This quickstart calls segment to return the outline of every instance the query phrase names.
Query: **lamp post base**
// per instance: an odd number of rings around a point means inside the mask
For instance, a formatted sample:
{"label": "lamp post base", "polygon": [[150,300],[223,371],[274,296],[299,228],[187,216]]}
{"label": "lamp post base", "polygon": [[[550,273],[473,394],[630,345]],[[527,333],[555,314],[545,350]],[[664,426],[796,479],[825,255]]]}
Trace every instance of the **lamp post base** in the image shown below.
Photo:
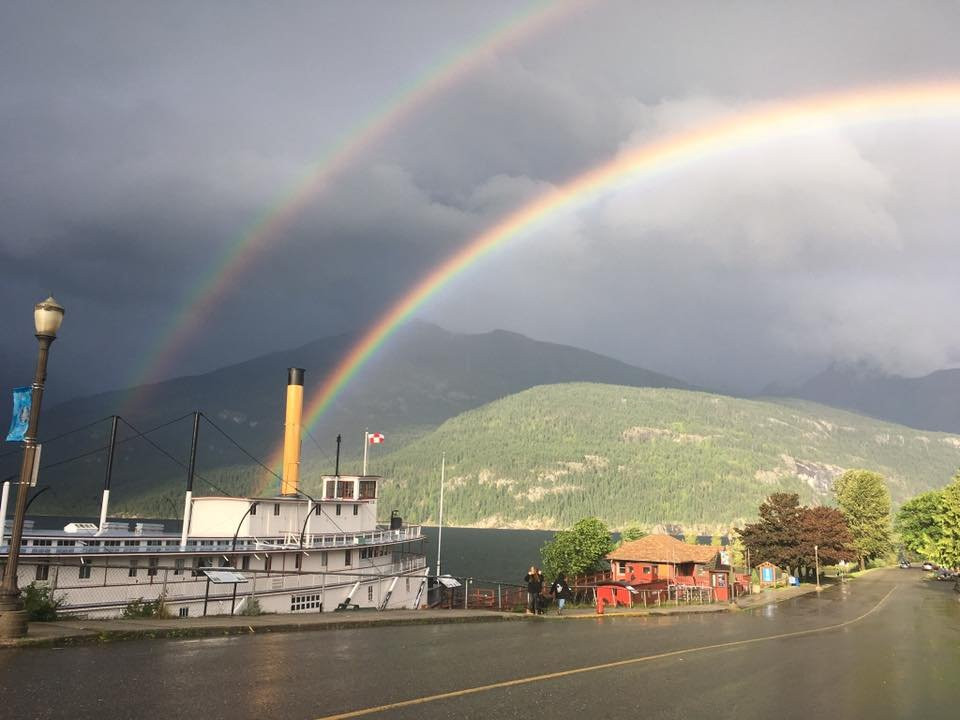
{"label": "lamp post base", "polygon": [[0,593],[0,639],[7,639],[20,638],[26,636],[28,628],[28,614],[24,607],[19,594]]}

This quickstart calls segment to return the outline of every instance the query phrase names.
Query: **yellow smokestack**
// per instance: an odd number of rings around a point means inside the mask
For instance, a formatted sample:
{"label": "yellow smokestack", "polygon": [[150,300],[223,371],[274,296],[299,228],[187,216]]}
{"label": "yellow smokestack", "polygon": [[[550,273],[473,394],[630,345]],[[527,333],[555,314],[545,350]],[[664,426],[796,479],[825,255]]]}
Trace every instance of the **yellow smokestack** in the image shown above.
{"label": "yellow smokestack", "polygon": [[286,398],[286,408],[281,495],[296,495],[299,490],[299,470],[301,447],[301,426],[302,414],[304,369],[298,368],[289,368]]}

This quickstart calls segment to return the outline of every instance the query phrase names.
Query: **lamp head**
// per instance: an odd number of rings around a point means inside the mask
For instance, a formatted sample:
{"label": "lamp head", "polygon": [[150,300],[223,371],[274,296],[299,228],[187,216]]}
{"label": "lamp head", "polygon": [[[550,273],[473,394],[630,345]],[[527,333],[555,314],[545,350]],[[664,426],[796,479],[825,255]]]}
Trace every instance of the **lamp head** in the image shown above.
{"label": "lamp head", "polygon": [[46,337],[55,338],[60,327],[66,310],[51,296],[36,305],[34,311],[35,330],[37,335]]}

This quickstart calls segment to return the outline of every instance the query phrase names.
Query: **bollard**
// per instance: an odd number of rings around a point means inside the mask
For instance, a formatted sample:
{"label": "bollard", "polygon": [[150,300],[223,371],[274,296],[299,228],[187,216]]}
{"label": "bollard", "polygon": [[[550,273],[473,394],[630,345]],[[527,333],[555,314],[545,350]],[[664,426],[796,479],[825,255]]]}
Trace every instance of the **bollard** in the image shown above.
{"label": "bollard", "polygon": [[599,616],[604,614],[604,602],[602,598],[597,594],[597,599],[596,612]]}

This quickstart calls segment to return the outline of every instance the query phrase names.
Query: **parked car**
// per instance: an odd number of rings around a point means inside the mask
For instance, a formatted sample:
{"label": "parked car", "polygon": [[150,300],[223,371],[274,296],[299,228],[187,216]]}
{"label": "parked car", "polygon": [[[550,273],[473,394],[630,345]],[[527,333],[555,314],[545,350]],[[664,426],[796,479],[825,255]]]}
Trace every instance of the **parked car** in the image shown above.
{"label": "parked car", "polygon": [[941,580],[945,581],[954,580],[958,578],[958,574],[956,571],[946,568],[940,568],[937,572],[935,576],[937,580]]}
{"label": "parked car", "polygon": [[936,565],[928,561],[923,563],[922,568],[923,570],[928,571],[932,571],[936,569]]}
{"label": "parked car", "polygon": [[903,560],[899,562],[899,567],[903,569],[908,569],[911,567],[909,562],[905,560]]}

